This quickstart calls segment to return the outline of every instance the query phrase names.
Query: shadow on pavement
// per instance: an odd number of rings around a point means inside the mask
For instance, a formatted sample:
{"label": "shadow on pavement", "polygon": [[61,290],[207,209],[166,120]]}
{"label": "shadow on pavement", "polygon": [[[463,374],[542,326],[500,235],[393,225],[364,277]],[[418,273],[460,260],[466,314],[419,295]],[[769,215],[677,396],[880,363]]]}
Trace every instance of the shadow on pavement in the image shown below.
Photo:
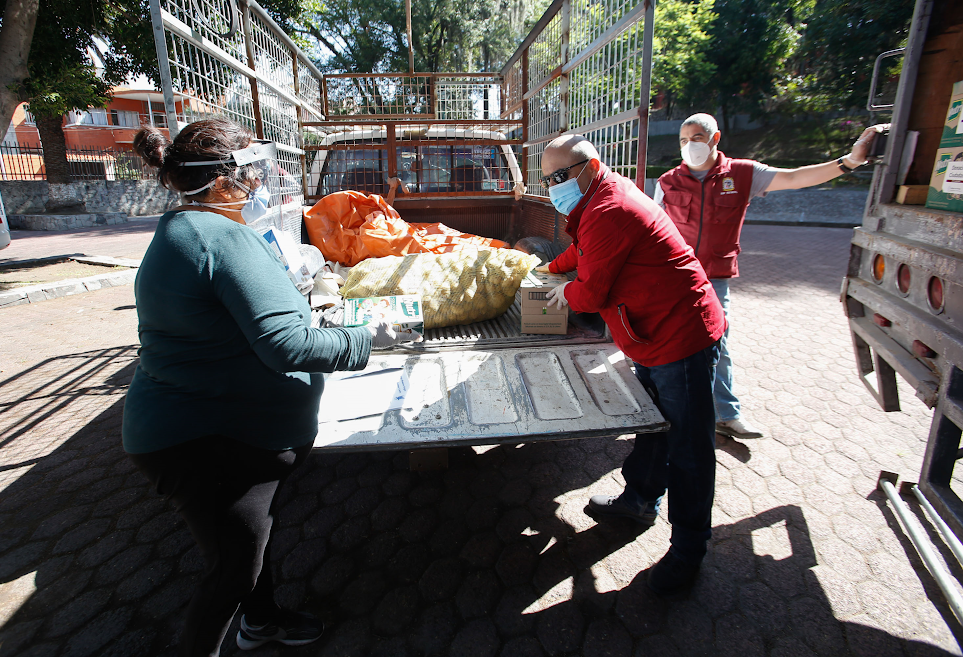
{"label": "shadow on pavement", "polygon": [[[627,523],[597,524],[579,513],[590,492],[609,492],[616,483],[609,477],[631,448],[631,440],[599,439],[452,451],[449,470],[435,473],[410,473],[407,452],[314,454],[284,487],[273,553],[279,603],[320,613],[330,628],[320,643],[301,648],[264,647],[254,655],[501,655],[691,655],[695,654],[938,655],[949,654],[928,644],[901,639],[862,624],[839,621],[814,569],[818,564],[802,508],[785,505],[733,524],[717,526],[701,578],[690,595],[681,599],[656,599],[645,587],[646,570],[667,548],[668,527],[663,519],[645,533]],[[118,397],[3,491],[0,497],[0,643],[3,655],[173,655],[182,613],[202,564],[186,527],[131,466],[120,447],[122,399]],[[4,382],[5,410],[15,409],[39,398],[55,404],[58,393],[73,396],[71,405],[58,407],[60,415],[81,415],[85,398],[121,393],[132,371],[133,361],[100,382],[68,358],[58,365],[64,374],[47,388],[29,382],[51,368],[49,362]],[[37,437],[35,429],[54,414],[41,405],[3,427],[4,449]],[[83,355],[100,372],[126,352]],[[238,654],[231,631],[221,654]],[[927,592],[942,611],[946,606],[928,586]]]}

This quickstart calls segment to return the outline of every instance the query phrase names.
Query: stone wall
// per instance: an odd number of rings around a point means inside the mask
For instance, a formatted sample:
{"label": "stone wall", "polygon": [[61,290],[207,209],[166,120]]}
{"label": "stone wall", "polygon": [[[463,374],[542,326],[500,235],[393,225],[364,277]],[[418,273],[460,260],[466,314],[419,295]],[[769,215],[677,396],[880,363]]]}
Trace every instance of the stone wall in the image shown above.
{"label": "stone wall", "polygon": [[[155,180],[121,180],[119,181],[88,181],[71,183],[82,189],[89,213],[122,212],[130,216],[159,215],[178,201],[178,195],[160,186]],[[0,192],[3,198],[3,204],[7,214],[35,214],[44,212],[47,198],[47,183],[43,181],[0,181]]]}

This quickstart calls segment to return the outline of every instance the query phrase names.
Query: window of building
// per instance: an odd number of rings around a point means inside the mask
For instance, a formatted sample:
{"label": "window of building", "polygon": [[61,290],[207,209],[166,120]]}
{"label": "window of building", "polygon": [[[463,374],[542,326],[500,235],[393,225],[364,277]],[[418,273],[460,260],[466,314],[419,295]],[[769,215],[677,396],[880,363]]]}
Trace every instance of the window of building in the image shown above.
{"label": "window of building", "polygon": [[135,111],[121,110],[110,110],[111,120],[111,125],[119,127],[124,127],[135,128],[140,126],[139,114]]}
{"label": "window of building", "polygon": [[105,126],[109,125],[108,121],[107,110],[102,108],[88,108],[88,110],[81,112],[82,116],[81,124],[86,125]]}

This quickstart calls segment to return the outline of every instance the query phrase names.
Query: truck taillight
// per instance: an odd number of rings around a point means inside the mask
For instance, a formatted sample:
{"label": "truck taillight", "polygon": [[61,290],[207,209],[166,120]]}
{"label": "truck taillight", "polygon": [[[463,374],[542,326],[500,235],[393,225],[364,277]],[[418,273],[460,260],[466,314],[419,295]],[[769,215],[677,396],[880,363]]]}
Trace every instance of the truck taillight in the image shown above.
{"label": "truck taillight", "polygon": [[897,271],[897,287],[900,292],[905,295],[908,294],[911,280],[911,270],[906,264],[900,264]]}
{"label": "truck taillight", "polygon": [[872,267],[872,273],[874,280],[878,283],[882,282],[885,271],[885,262],[883,257],[880,253],[874,256]]}
{"label": "truck taillight", "polygon": [[927,296],[930,309],[937,314],[943,311],[944,303],[944,293],[942,281],[936,277],[930,277],[927,287]]}

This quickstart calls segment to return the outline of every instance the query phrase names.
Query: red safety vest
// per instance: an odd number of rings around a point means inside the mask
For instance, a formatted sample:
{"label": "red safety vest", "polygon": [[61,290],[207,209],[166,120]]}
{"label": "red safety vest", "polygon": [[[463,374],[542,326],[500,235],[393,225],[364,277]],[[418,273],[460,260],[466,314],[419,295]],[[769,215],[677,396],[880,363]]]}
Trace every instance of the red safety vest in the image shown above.
{"label": "red safety vest", "polygon": [[728,158],[720,150],[716,163],[702,182],[694,178],[685,162],[664,174],[658,179],[664,194],[664,208],[679,230],[685,241],[691,246],[709,278],[729,278],[738,276],[737,256],[741,250],[739,243],[741,230],[749,203],[754,167],[754,161]]}

